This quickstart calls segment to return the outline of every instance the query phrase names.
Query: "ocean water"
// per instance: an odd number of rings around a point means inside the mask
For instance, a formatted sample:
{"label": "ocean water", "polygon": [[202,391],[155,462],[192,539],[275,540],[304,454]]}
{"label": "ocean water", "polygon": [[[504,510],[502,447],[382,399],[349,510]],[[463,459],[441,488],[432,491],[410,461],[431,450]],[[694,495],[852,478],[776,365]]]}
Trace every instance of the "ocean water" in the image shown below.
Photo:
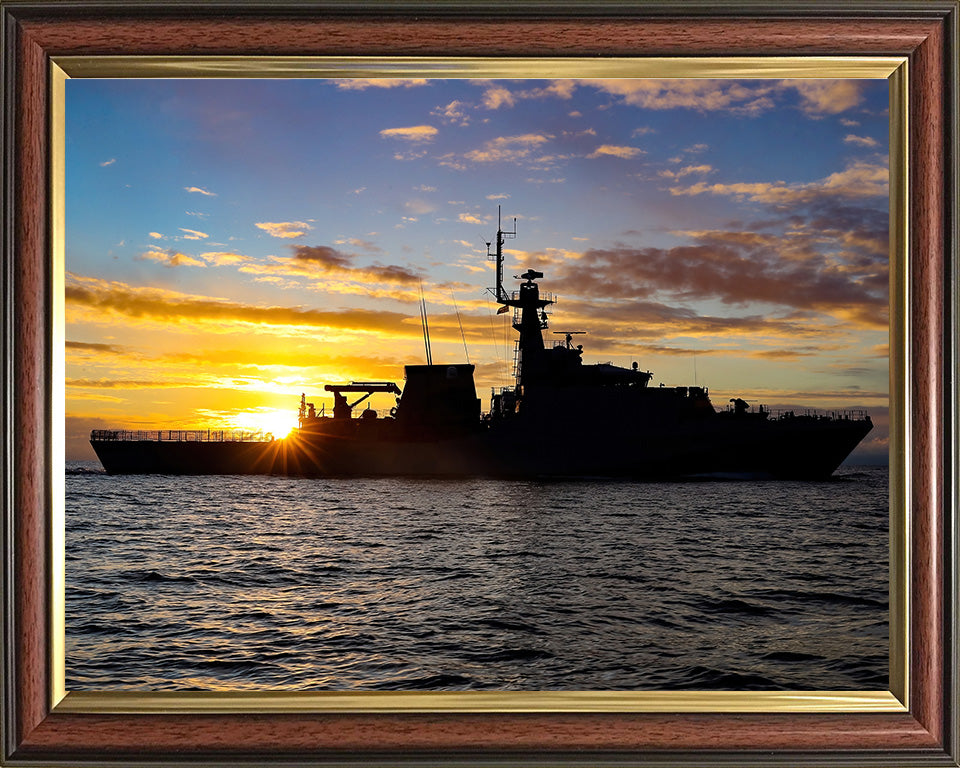
{"label": "ocean water", "polygon": [[888,676],[888,479],[886,467],[843,468],[828,482],[703,481],[678,483],[246,477],[107,476],[96,462],[69,462],[66,481],[66,682],[68,690],[473,690],[886,689]]}

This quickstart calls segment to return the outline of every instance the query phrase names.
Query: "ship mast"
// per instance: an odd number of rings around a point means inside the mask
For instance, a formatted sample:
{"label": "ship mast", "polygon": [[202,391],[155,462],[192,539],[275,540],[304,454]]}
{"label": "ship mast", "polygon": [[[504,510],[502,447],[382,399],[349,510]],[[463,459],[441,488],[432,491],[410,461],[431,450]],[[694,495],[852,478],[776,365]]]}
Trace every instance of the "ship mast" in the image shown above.
{"label": "ship mast", "polygon": [[508,296],[503,287],[503,264],[504,260],[503,251],[504,238],[515,238],[517,234],[516,227],[516,216],[513,221],[514,226],[512,231],[503,231],[501,223],[501,206],[498,206],[498,229],[496,239],[496,250],[495,254],[491,254],[489,250],[491,243],[486,243],[488,260],[496,260],[496,283],[495,296],[498,302],[503,303],[507,302]]}
{"label": "ship mast", "polygon": [[522,391],[525,385],[540,380],[544,365],[544,345],[542,332],[547,326],[547,318],[544,308],[553,303],[553,298],[541,298],[536,280],[543,277],[543,273],[530,269],[515,278],[526,282],[521,283],[519,292],[508,294],[503,287],[503,244],[506,237],[516,237],[516,217],[512,231],[503,231],[500,219],[500,209],[498,205],[498,226],[495,255],[489,252],[491,243],[487,243],[488,257],[497,259],[495,299],[502,305],[501,312],[510,307],[520,310],[518,319],[515,313],[513,327],[518,333],[516,364],[516,386],[518,391]]}

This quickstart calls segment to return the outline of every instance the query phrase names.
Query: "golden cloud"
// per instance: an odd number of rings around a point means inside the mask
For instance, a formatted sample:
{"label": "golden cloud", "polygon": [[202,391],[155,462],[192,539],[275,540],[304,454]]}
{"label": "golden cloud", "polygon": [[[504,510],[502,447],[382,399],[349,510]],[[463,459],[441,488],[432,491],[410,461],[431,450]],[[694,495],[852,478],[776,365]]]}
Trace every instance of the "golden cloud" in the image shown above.
{"label": "golden cloud", "polygon": [[341,90],[365,90],[369,88],[379,88],[383,89],[402,88],[408,88],[424,86],[430,82],[426,79],[414,78],[351,78],[349,79],[341,79],[335,80],[336,87]]}
{"label": "golden cloud", "polygon": [[630,159],[646,153],[644,151],[635,147],[610,145],[601,145],[593,152],[586,157],[589,159],[593,159],[605,156],[608,156],[625,159]]}
{"label": "golden cloud", "polygon": [[507,88],[500,86],[491,86],[485,90],[482,100],[484,107],[490,110],[495,110],[505,106],[512,107],[517,102],[514,96]]}
{"label": "golden cloud", "polygon": [[161,249],[155,246],[150,246],[151,250],[141,253],[139,257],[140,260],[146,260],[155,261],[167,267],[189,266],[198,267],[207,267],[206,263],[186,254],[171,249],[167,250]]}
{"label": "golden cloud", "polygon": [[849,134],[843,138],[844,142],[866,147],[877,147],[880,143],[871,137],[863,137],[852,134]]}
{"label": "golden cloud", "polygon": [[199,254],[200,258],[216,266],[222,266],[246,263],[251,261],[250,257],[234,252],[207,252]]}
{"label": "golden cloud", "polygon": [[437,135],[438,131],[435,127],[427,125],[412,126],[384,129],[379,132],[382,137],[389,138],[395,138],[403,140],[416,142],[431,141]]}
{"label": "golden cloud", "polygon": [[722,110],[753,114],[774,107],[772,96],[777,90],[776,84],[747,85],[736,81],[691,79],[686,80],[658,79],[604,79],[580,81],[609,94],[620,97],[625,104],[650,109],[660,110],[682,108],[710,111]]}
{"label": "golden cloud", "polygon": [[745,182],[728,184],[699,182],[687,187],[670,187],[670,193],[675,196],[695,196],[703,194],[721,195],[776,205],[810,203],[827,198],[841,198],[856,199],[886,196],[889,190],[889,171],[886,164],[855,162],[843,171],[834,173],[819,182],[788,184],[784,182]]}
{"label": "golden cloud", "polygon": [[851,109],[859,104],[862,99],[862,84],[855,80],[785,80],[782,85],[796,90],[802,99],[802,108],[809,114],[817,115],[826,114],[837,114]]}
{"label": "golden cloud", "polygon": [[405,336],[414,332],[405,326],[411,317],[396,312],[356,309],[329,311],[299,307],[261,306],[149,287],[132,286],[121,282],[71,275],[67,277],[65,293],[67,310],[81,311],[85,320],[92,322],[110,323],[112,318],[123,317],[133,322],[150,322],[165,325],[193,324],[228,325],[280,330],[327,328]]}
{"label": "golden cloud", "polygon": [[659,171],[657,175],[666,178],[678,179],[691,174],[705,174],[713,172],[713,167],[707,164],[695,165],[686,166],[677,171],[672,171],[668,169]]}
{"label": "golden cloud", "polygon": [[292,222],[258,222],[254,225],[272,236],[278,238],[295,238],[303,236],[307,232],[313,230],[312,226],[304,222],[296,221]]}

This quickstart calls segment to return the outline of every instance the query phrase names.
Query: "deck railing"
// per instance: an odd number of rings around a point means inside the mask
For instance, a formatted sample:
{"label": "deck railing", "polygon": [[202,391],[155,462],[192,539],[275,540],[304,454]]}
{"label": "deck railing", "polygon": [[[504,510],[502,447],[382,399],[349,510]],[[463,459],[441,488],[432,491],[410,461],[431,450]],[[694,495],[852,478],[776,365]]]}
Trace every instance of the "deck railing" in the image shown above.
{"label": "deck railing", "polygon": [[807,420],[840,421],[862,421],[868,418],[868,411],[864,409],[848,409],[827,411],[816,409],[804,409],[800,410],[777,410],[772,412],[772,418],[779,420],[794,420],[798,419]]}
{"label": "deck railing", "polygon": [[162,442],[166,441],[175,442],[262,442],[274,439],[271,434],[260,431],[226,430],[106,430],[99,429],[91,431],[91,441],[142,441]]}

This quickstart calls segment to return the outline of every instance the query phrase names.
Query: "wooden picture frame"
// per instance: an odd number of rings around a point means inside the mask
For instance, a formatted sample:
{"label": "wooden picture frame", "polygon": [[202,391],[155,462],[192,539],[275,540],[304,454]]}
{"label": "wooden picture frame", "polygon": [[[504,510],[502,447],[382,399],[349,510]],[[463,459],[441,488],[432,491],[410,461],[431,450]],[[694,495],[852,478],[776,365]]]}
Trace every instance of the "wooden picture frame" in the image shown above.
{"label": "wooden picture frame", "polygon": [[[330,764],[661,764],[958,765],[956,508],[957,474],[956,352],[957,338],[957,2],[743,4],[736,6],[598,3],[582,8],[566,4],[358,3],[74,2],[2,0],[3,50],[4,523],[4,706],[2,760],[12,765],[63,763],[142,764],[147,761],[216,764],[283,762]],[[356,707],[318,713],[295,707],[264,708],[256,696],[230,714],[201,706],[192,714],[153,696],[154,706],[123,711],[61,705],[53,678],[50,598],[58,576],[50,546],[55,491],[51,404],[58,386],[51,361],[52,221],[58,202],[51,188],[51,72],[57,56],[459,56],[481,57],[866,56],[907,57],[909,72],[907,115],[910,281],[905,287],[910,344],[904,410],[912,431],[907,461],[909,521],[907,707],[845,712],[684,711],[432,711]]]}

